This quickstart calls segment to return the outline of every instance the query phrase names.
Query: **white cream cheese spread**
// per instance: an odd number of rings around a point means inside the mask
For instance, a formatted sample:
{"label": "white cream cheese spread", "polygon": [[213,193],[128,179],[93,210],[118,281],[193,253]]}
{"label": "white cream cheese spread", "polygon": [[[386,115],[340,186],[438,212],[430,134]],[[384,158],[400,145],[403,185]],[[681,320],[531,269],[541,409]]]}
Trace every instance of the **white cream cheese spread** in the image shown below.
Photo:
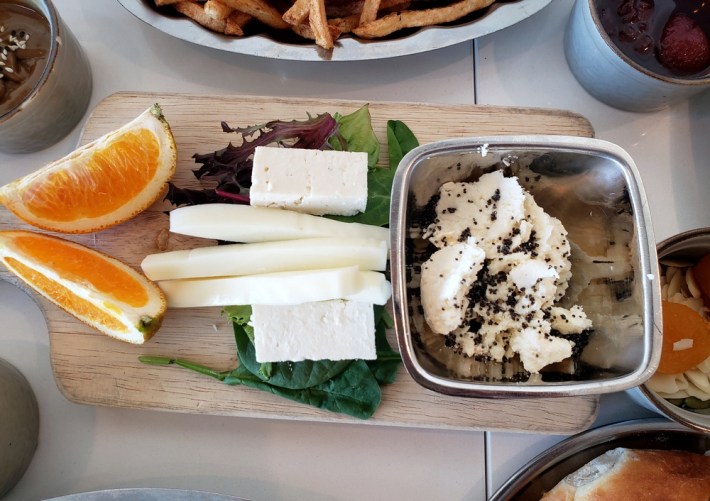
{"label": "white cream cheese spread", "polygon": [[527,372],[536,373],[548,365],[567,359],[572,355],[575,344],[568,336],[591,329],[592,324],[580,305],[567,309],[555,304],[565,295],[571,275],[570,248],[567,232],[559,220],[548,215],[520,185],[515,177],[505,177],[500,170],[483,175],[477,182],[448,182],[441,187],[435,203],[435,218],[423,234],[437,249],[422,266],[421,294],[424,316],[431,330],[447,337],[447,346],[469,357],[502,362],[518,356]]}

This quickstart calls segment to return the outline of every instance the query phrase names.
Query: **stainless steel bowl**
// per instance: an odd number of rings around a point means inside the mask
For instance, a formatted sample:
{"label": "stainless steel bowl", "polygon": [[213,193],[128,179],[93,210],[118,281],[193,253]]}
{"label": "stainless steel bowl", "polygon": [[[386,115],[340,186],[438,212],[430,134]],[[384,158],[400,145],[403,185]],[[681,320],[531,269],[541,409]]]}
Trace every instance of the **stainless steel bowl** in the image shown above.
{"label": "stainless steel bowl", "polygon": [[[416,381],[427,388],[450,395],[483,397],[584,395],[619,391],[641,384],[656,370],[660,354],[660,301],[656,278],[656,252],[646,200],[636,167],[627,153],[617,146],[596,139],[556,136],[496,136],[442,141],[422,146],[409,153],[400,164],[393,184],[390,222],[391,234],[391,258],[395,328],[405,367]],[[628,289],[622,314],[617,308],[617,295],[611,285],[599,302],[581,302],[586,312],[598,309],[612,320],[597,327],[582,355],[588,366],[584,376],[555,381],[534,379],[523,382],[473,379],[456,376],[421,346],[421,335],[428,328],[418,307],[419,295],[417,288],[408,282],[421,264],[421,259],[408,250],[418,243],[413,218],[446,181],[476,180],[483,173],[495,169],[504,169],[512,174],[532,171],[544,181],[529,189],[538,204],[551,215],[560,219],[569,233],[570,241],[594,255],[598,255],[597,250],[612,245],[609,227],[615,225],[632,235],[628,250],[631,273],[623,282]],[[632,335],[624,329],[624,316],[633,315],[637,322],[636,334]],[[580,269],[573,252],[572,275]]]}
{"label": "stainless steel bowl", "polygon": [[624,422],[605,426],[581,433],[565,440],[545,451],[525,465],[513,476],[491,497],[489,501],[514,501],[537,500],[566,476],[607,451],[616,448],[680,450],[703,454],[710,450],[710,436],[692,432],[676,424],[663,419],[644,419]]}
{"label": "stainless steel bowl", "polygon": [[[701,414],[675,406],[644,385],[628,390],[629,395],[639,404],[672,420],[691,429],[710,434],[710,415]],[[675,235],[659,243],[657,247],[658,259],[670,259],[694,262],[706,254],[710,253],[710,228],[699,228]]]}

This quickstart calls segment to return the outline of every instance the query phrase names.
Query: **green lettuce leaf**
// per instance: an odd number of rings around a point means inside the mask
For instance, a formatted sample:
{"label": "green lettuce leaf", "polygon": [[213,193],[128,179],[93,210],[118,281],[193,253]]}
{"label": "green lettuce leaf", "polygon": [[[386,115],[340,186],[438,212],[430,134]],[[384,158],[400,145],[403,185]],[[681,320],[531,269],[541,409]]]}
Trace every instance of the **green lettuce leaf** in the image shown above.
{"label": "green lettuce leaf", "polygon": [[[346,222],[354,222],[378,226],[389,226],[390,203],[393,180],[398,164],[404,155],[420,144],[412,132],[403,122],[391,120],[387,124],[387,131],[389,158],[389,167],[371,167],[368,173],[368,197],[366,210],[354,216],[326,216],[334,219]],[[362,150],[350,150],[354,151],[364,151]]]}
{"label": "green lettuce leaf", "polygon": [[[372,168],[376,166],[379,159],[380,149],[380,145],[378,140],[372,127],[371,118],[368,105],[365,105],[356,111],[348,115],[343,116],[338,114],[334,115],[338,125],[338,135],[347,143],[347,151],[358,152],[364,152],[368,154],[368,167]],[[342,150],[342,144],[335,138],[331,138],[329,143],[332,148],[338,150]]]}
{"label": "green lettuce leaf", "polygon": [[287,399],[333,412],[346,414],[361,419],[370,418],[381,402],[381,390],[364,361],[358,360],[349,365],[347,369],[335,377],[321,384],[302,389],[291,389],[275,386],[264,382],[241,365],[229,373],[223,382],[233,385],[242,385],[268,392]]}
{"label": "green lettuce leaf", "polygon": [[419,143],[412,131],[403,122],[396,120],[389,120],[387,123],[387,134],[389,157],[389,165],[390,169],[396,170],[402,158],[411,150],[419,146]]}
{"label": "green lettuce leaf", "polygon": [[390,384],[395,381],[396,375],[401,362],[401,357],[399,353],[391,348],[386,336],[386,329],[392,327],[392,320],[384,306],[375,305],[375,334],[377,358],[366,362],[379,384]]}

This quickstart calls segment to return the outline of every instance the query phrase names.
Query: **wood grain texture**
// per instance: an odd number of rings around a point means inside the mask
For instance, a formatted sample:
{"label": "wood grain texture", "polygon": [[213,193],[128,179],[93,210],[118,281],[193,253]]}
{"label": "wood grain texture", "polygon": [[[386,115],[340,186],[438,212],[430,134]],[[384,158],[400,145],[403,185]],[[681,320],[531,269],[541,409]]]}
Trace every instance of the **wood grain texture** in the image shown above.
{"label": "wood grain texture", "polygon": [[[146,366],[138,363],[138,355],[165,355],[190,359],[221,370],[236,366],[236,351],[231,327],[217,308],[169,310],[163,326],[153,339],[141,347],[118,342],[93,331],[50,303],[40,300],[49,330],[52,368],[59,388],[69,400],[86,404],[253,417],[454,429],[519,431],[561,434],[573,434],[589,427],[597,416],[599,400],[596,396],[552,399],[465,399],[440,395],[418,386],[402,368],[395,384],[384,387],[382,404],[371,420],[361,421],[304,406],[250,388],[230,387],[206,377],[175,368]],[[178,146],[178,170],[175,180],[181,186],[195,185],[192,154],[222,148],[233,137],[221,132],[220,121],[225,120],[233,126],[244,126],[276,119],[302,119],[307,113],[334,112],[347,113],[360,107],[363,102],[226,96],[163,95],[120,93],[108,97],[97,106],[86,123],[81,142],[86,143],[126,123],[157,101],[172,127]],[[422,143],[453,137],[510,134],[553,134],[593,136],[590,122],[574,113],[538,109],[435,105],[372,102],[370,106],[374,127],[384,144],[386,120],[401,119],[409,125]],[[105,252],[137,268],[145,255],[159,251],[209,245],[213,242],[168,234],[168,217],[162,212],[168,208],[162,201],[131,221],[96,234],[67,237]],[[0,229],[30,228],[4,209],[0,209]],[[17,284],[17,280],[2,268],[0,278]]]}

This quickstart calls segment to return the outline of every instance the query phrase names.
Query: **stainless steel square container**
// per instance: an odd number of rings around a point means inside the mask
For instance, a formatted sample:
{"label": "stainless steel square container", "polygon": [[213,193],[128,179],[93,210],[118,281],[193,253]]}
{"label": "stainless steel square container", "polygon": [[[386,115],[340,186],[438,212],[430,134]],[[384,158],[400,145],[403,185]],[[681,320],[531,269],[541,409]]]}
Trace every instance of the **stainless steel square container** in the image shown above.
{"label": "stainless steel square container", "polygon": [[[434,391],[457,396],[485,397],[586,395],[619,391],[642,384],[657,369],[661,342],[660,306],[656,251],[647,203],[638,172],[630,156],[618,146],[596,139],[556,136],[495,136],[446,140],[418,147],[403,158],[396,174],[392,191],[390,226],[394,321],[398,341],[405,368],[419,384]],[[428,252],[421,221],[432,198],[444,183],[450,181],[476,181],[482,174],[499,169],[509,176],[516,176],[544,210],[561,221],[568,232],[572,250],[572,277],[567,295],[574,295],[592,320],[594,329],[579,357],[565,367],[532,376],[524,372],[511,377],[505,362],[482,362],[457,358],[453,363],[443,344],[428,327],[420,302],[418,275]]]}

